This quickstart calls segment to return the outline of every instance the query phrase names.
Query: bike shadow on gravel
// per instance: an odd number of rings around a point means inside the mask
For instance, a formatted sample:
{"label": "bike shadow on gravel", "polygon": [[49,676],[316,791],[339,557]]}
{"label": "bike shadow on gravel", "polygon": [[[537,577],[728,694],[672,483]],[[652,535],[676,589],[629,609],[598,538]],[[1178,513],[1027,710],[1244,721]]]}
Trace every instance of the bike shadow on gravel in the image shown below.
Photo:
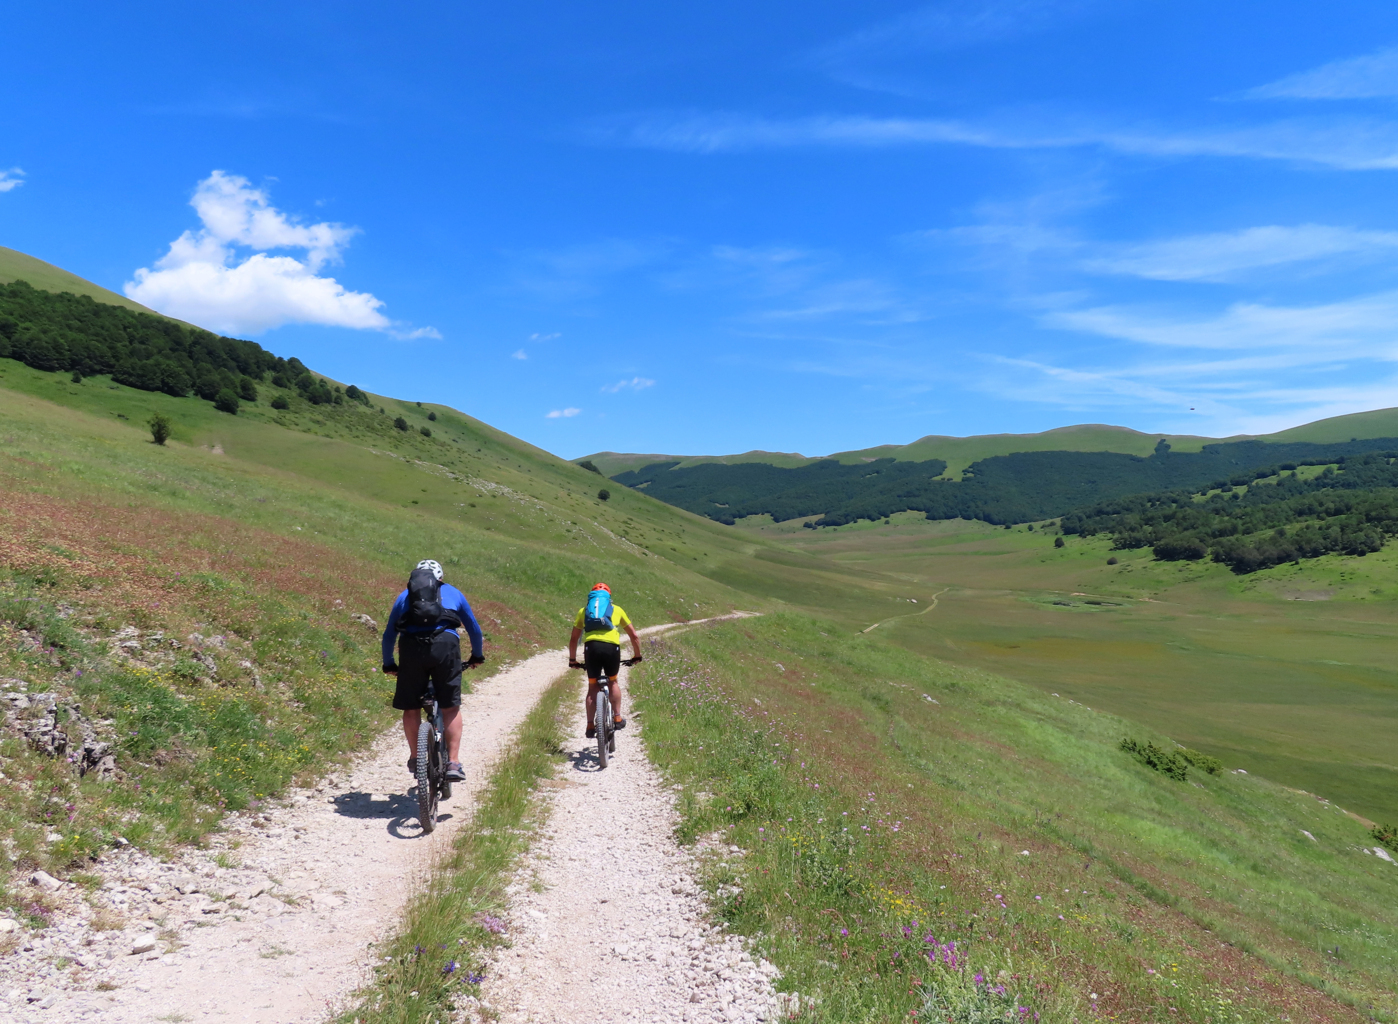
{"label": "bike shadow on gravel", "polygon": [[603,771],[600,762],[595,744],[568,753],[569,763],[573,771],[585,773],[597,773]]}
{"label": "bike shadow on gravel", "polygon": [[[426,835],[421,829],[418,818],[419,809],[415,789],[406,794],[378,794],[361,791],[354,791],[336,795],[332,801],[336,813],[345,817],[362,820],[387,820],[386,830],[397,839],[417,839]],[[437,819],[439,823],[449,821],[453,816],[449,813],[440,813]]]}

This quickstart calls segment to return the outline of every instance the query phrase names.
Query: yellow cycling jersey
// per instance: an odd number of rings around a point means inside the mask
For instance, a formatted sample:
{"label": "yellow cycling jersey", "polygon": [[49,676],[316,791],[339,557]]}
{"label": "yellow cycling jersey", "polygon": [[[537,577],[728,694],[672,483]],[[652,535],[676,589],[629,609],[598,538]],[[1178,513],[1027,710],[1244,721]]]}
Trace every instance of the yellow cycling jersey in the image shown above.
{"label": "yellow cycling jersey", "polygon": [[[624,626],[631,625],[631,621],[623,609],[619,605],[612,603],[612,616],[613,628],[608,631],[593,631],[585,632],[583,639],[584,643],[595,640],[603,641],[620,645],[621,639],[619,629]],[[584,627],[586,607],[580,608],[576,616],[574,626],[580,630]]]}

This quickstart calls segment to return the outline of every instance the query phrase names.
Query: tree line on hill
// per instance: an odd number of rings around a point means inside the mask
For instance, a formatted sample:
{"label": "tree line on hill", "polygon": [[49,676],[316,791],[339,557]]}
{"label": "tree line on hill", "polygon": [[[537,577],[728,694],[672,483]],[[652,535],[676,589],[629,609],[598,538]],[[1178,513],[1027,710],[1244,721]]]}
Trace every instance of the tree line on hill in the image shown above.
{"label": "tree line on hill", "polygon": [[[1132,496],[1063,516],[1062,532],[1081,535],[1110,534],[1115,549],[1152,548],[1154,556],[1163,560],[1195,560],[1208,557],[1241,573],[1331,553],[1363,555],[1380,550],[1388,537],[1398,533],[1398,449],[1332,459],[1313,459],[1255,471],[1250,480],[1234,477],[1216,484],[1217,490],[1202,500],[1194,491],[1182,490]],[[1321,465],[1336,462],[1314,478],[1302,479],[1296,471],[1300,465]]]}
{"label": "tree line on hill", "polygon": [[986,458],[970,465],[960,481],[938,479],[947,467],[944,461],[900,462],[888,458],[850,465],[827,459],[791,469],[759,463],[703,464],[677,469],[673,460],[614,475],[612,479],[669,503],[729,525],[749,515],[769,514],[776,522],[819,515],[813,526],[836,526],[857,521],[881,519],[900,511],[920,511],[933,520],[963,518],[1003,525],[1052,519],[1101,502],[1142,493],[1193,491],[1212,481],[1252,481],[1254,472],[1266,466],[1270,475],[1280,462],[1329,463],[1339,458],[1398,446],[1398,438],[1322,444],[1249,441],[1215,443],[1193,453],[1174,452],[1163,439],[1150,457],[1107,452],[1027,452]]}
{"label": "tree line on hill", "polygon": [[0,357],[13,358],[41,371],[70,371],[79,377],[109,373],[114,381],[141,390],[181,397],[193,394],[233,413],[239,401],[257,401],[257,383],[270,376],[273,385],[294,390],[313,404],[370,403],[368,396],[352,385],[342,390],[315,376],[298,359],[277,357],[252,341],[229,338],[167,318],[98,302],[88,296],[42,291],[21,280],[0,285]]}

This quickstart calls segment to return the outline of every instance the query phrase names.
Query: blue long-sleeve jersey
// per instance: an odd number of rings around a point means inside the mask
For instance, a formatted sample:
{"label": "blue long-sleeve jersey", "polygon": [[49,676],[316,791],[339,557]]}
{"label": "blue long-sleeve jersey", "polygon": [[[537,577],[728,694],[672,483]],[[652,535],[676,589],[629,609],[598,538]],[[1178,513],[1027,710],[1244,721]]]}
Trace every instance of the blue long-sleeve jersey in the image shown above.
{"label": "blue long-sleeve jersey", "polygon": [[[453,611],[458,615],[470,639],[472,656],[483,656],[483,639],[481,630],[465,596],[458,589],[444,582],[440,587],[440,600],[444,611]],[[413,634],[434,632],[439,628],[408,627],[400,630],[399,624],[407,609],[408,593],[406,588],[396,599],[389,614],[382,640],[383,665],[394,665],[394,653],[398,633]],[[449,631],[459,636],[455,628],[449,628]]]}

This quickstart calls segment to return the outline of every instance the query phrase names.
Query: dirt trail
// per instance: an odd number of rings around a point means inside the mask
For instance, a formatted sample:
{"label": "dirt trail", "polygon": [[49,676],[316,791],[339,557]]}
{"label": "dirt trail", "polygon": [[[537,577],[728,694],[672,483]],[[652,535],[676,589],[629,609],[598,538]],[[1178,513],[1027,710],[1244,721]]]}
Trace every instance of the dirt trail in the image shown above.
{"label": "dirt trail", "polygon": [[878,622],[858,632],[862,634],[870,632],[882,625],[895,621],[924,615],[936,609],[939,597],[951,588],[945,587],[930,597],[930,602],[919,611],[896,616]]}
{"label": "dirt trail", "polygon": [[[466,1014],[469,1022],[497,1019],[506,1024],[574,1024],[578,1022],[752,1022],[775,1018],[779,1007],[771,985],[776,969],[746,953],[740,941],[708,927],[705,900],[695,882],[695,859],[674,843],[674,794],[665,787],[640,746],[640,724],[634,716],[618,738],[618,750],[605,770],[598,768],[595,742],[583,738],[583,714],[577,714],[574,733],[565,744],[570,759],[555,779],[548,827],[524,861],[511,887],[510,944],[487,967],[481,1005]],[[707,846],[707,855],[735,858],[741,855],[736,847]]]}
{"label": "dirt trail", "polygon": [[70,881],[59,893],[66,909],[48,930],[22,934],[17,949],[0,958],[0,1024],[66,1024],[71,1021],[135,1024],[172,1020],[283,1024],[320,1021],[367,978],[373,943],[397,926],[404,903],[418,890],[435,852],[447,848],[512,733],[566,663],[565,651],[553,649],[479,680],[463,701],[467,779],[441,811],[447,817],[429,839],[420,832],[400,727],[391,728],[358,765],[273,807],[231,815],[209,850],[192,851],[168,865],[133,851],[114,854],[100,866],[106,883],[87,901]]}

